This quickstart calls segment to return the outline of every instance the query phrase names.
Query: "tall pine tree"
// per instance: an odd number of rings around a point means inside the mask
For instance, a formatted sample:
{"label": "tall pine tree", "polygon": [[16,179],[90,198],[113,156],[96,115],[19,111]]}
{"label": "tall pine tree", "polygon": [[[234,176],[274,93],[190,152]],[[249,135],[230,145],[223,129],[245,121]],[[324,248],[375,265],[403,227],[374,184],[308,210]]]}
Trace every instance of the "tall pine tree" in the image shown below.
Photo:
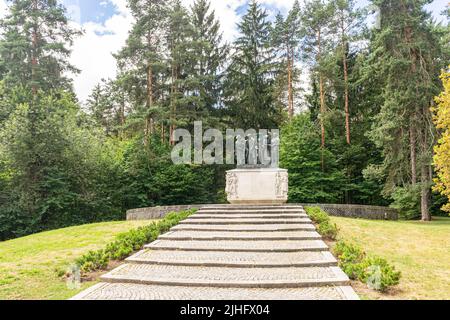
{"label": "tall pine tree", "polygon": [[[163,82],[162,84],[161,75],[164,71],[165,65],[162,61],[164,56],[165,41],[165,33],[167,30],[167,11],[169,7],[169,0],[129,0],[129,6],[135,21],[129,36],[126,45],[116,56],[122,69],[127,72],[132,71],[134,76],[132,78],[135,82],[133,88],[135,99],[135,103],[138,107],[136,111],[144,118],[144,143],[147,144],[151,134],[155,133],[156,121],[161,110],[161,101]],[[145,93],[140,89],[145,87]]]}
{"label": "tall pine tree", "polygon": [[334,0],[335,11],[334,22],[334,29],[339,36],[339,40],[338,53],[342,62],[342,82],[345,119],[346,139],[347,144],[351,145],[351,136],[350,93],[349,64],[349,58],[352,41],[356,41],[360,35],[362,26],[364,22],[365,17],[362,11],[355,9],[355,4],[353,0]]}
{"label": "tall pine tree", "polygon": [[0,43],[0,65],[7,88],[12,88],[19,85],[25,87],[36,96],[38,90],[71,89],[71,82],[68,76],[68,72],[77,72],[76,68],[69,63],[70,50],[74,37],[80,33],[68,25],[65,7],[56,0],[10,0],[8,14],[0,21],[2,41]]}
{"label": "tall pine tree", "polygon": [[[326,76],[325,63],[329,48],[330,19],[333,15],[333,7],[328,0],[311,0],[306,2],[302,17],[305,35],[305,56],[311,63],[313,68],[313,72],[317,74],[320,98],[320,111],[319,116],[321,131],[321,147],[323,152],[326,146],[326,140],[325,117],[327,111],[326,100],[326,86],[325,88]],[[325,166],[324,160],[321,167]]]}
{"label": "tall pine tree", "polygon": [[287,107],[289,118],[291,121],[293,119],[295,108],[294,98],[295,94],[294,90],[295,84],[299,77],[299,70],[295,67],[299,57],[299,46],[302,39],[300,14],[301,14],[299,2],[296,0],[292,8],[287,15],[286,19],[279,13],[276,18],[275,26],[273,32],[273,38],[274,44],[282,61],[282,69],[281,74],[282,83],[286,83],[287,99],[288,100]]}

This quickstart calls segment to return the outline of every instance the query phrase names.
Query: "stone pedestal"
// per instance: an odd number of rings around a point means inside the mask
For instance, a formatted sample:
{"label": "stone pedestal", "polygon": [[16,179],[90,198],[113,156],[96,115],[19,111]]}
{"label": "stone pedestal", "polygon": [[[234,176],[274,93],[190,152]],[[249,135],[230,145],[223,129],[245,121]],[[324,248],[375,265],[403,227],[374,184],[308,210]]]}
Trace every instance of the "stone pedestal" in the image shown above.
{"label": "stone pedestal", "polygon": [[228,171],[227,176],[226,190],[228,197],[228,201],[232,204],[240,204],[255,205],[272,204],[276,205],[286,203],[288,199],[288,171],[284,169],[272,168],[266,169],[239,169]]}

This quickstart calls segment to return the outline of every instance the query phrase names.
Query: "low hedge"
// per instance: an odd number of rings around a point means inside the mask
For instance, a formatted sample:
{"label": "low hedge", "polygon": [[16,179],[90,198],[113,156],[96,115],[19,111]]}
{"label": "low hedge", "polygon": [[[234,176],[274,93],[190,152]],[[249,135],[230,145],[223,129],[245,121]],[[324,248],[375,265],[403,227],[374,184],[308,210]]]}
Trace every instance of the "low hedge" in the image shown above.
{"label": "low hedge", "polygon": [[[368,285],[369,288],[379,291],[385,291],[392,286],[398,285],[401,277],[401,273],[395,270],[395,267],[391,265],[384,259],[378,256],[368,255],[357,245],[340,239],[333,248],[333,252],[339,261],[339,265],[346,274],[353,280],[358,280]],[[328,214],[318,207],[310,207],[305,209],[312,221],[318,225],[318,232],[324,237],[330,240],[336,240],[338,236],[338,229],[336,225],[331,223],[331,220]]]}
{"label": "low hedge", "polygon": [[81,272],[86,273],[106,269],[110,261],[114,260],[118,261],[123,260],[129,256],[134,252],[140,250],[143,246],[156,240],[159,236],[159,235],[167,232],[174,226],[194,213],[197,210],[193,209],[177,213],[170,213],[162,221],[151,223],[150,225],[131,230],[125,233],[118,235],[114,241],[110,243],[103,249],[94,251],[90,251],[79,258],[75,261],[76,265],[80,268]]}
{"label": "low hedge", "polygon": [[318,207],[307,207],[306,211],[308,215],[314,223],[318,225],[318,231],[322,236],[328,240],[332,240],[332,241],[336,240],[338,234],[338,230],[337,225],[332,223],[330,218],[328,214]]}

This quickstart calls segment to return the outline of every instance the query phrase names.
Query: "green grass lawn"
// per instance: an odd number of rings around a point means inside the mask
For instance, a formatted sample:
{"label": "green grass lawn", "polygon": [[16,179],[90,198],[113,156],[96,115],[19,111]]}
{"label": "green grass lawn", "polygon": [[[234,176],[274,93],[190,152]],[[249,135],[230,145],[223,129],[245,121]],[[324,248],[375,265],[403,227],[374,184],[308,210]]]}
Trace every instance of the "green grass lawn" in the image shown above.
{"label": "green grass lawn", "polygon": [[450,218],[436,218],[433,222],[427,223],[411,221],[401,221],[397,222],[385,221],[373,221],[333,217],[332,219],[340,229],[340,235],[345,239],[351,239],[358,243],[369,253],[375,254],[385,258],[394,265],[402,272],[402,278],[399,286],[387,295],[381,295],[365,289],[364,285],[356,285],[356,289],[363,298],[372,299],[450,299]]}
{"label": "green grass lawn", "polygon": [[0,243],[0,299],[67,299],[95,283],[94,282],[84,282],[82,288],[76,290],[69,289],[61,275],[73,262],[77,258],[88,251],[101,248],[114,239],[115,235],[150,223],[149,221],[124,221],[120,222],[101,223],[68,228],[41,233]]}

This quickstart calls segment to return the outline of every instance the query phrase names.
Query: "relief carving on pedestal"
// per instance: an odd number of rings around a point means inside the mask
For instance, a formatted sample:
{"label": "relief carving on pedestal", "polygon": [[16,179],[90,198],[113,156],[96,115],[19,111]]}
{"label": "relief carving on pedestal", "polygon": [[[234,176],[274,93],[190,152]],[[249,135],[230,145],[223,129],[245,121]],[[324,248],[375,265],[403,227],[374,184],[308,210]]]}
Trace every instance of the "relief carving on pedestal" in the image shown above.
{"label": "relief carving on pedestal", "polygon": [[227,193],[229,198],[233,199],[237,199],[238,197],[237,187],[238,185],[238,178],[236,174],[234,173],[232,173],[228,172],[226,178],[226,193]]}
{"label": "relief carving on pedestal", "polygon": [[282,173],[278,172],[276,178],[276,187],[277,197],[283,198],[287,198],[288,196],[288,174],[286,173]]}

